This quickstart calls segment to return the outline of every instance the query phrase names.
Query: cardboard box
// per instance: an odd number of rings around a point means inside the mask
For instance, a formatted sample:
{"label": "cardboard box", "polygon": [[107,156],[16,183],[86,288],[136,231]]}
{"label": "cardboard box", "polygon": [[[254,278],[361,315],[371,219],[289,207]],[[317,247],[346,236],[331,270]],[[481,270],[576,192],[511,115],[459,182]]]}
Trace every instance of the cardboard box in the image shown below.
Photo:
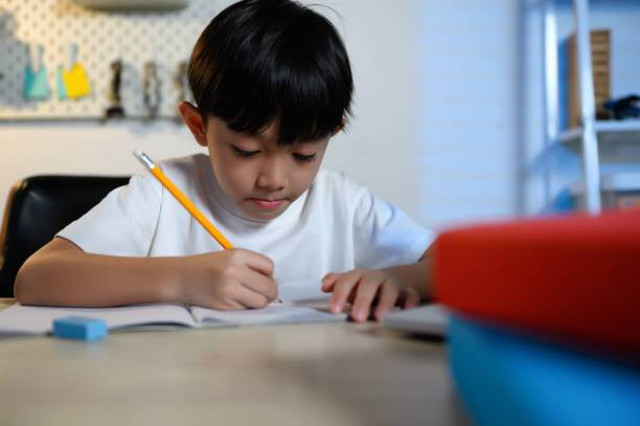
{"label": "cardboard box", "polygon": [[[609,112],[604,109],[604,103],[611,98],[611,49],[610,30],[591,30],[590,37],[594,86],[596,119],[609,119]],[[578,73],[576,40],[575,33],[569,37],[568,46],[568,124],[569,128],[581,125],[580,102],[580,88],[578,78]]]}

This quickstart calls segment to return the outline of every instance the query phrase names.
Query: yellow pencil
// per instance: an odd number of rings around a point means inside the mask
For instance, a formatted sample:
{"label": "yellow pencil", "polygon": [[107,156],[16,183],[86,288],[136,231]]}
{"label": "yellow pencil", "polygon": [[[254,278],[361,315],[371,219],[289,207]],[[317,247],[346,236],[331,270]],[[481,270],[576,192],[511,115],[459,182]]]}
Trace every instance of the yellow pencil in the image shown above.
{"label": "yellow pencil", "polygon": [[206,230],[224,249],[230,249],[234,247],[190,200],[186,196],[181,190],[177,188],[173,182],[165,175],[160,167],[144,153],[135,149],[134,154],[144,166],[148,168],[151,172],[160,182],[176,199]]}

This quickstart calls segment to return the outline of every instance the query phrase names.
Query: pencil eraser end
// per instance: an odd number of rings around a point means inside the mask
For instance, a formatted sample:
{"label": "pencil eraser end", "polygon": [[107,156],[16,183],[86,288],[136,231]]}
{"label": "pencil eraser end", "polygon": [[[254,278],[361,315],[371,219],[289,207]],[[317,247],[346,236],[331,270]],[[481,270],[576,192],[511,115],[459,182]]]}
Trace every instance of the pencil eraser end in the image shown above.
{"label": "pencil eraser end", "polygon": [[104,339],[106,336],[108,331],[106,322],[101,319],[73,316],[60,318],[53,320],[53,335],[62,338],[89,341],[96,341]]}

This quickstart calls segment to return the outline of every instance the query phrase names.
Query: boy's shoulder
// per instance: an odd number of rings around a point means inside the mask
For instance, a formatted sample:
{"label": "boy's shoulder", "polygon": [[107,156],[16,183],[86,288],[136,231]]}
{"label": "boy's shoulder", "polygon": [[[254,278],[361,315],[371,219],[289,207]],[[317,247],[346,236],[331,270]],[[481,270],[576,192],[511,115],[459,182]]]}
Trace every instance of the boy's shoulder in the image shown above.
{"label": "boy's shoulder", "polygon": [[208,155],[201,153],[194,154],[185,156],[170,158],[161,161],[160,164],[162,168],[166,173],[182,175],[189,175],[195,173],[202,169],[210,166]]}
{"label": "boy's shoulder", "polygon": [[209,158],[206,154],[199,153],[180,157],[170,158],[160,161],[160,166],[165,174],[182,190],[187,190],[195,185],[199,185],[206,181],[212,173],[210,172],[211,168]]}
{"label": "boy's shoulder", "polygon": [[321,196],[328,200],[334,202],[338,201],[343,203],[352,204],[356,204],[370,193],[366,187],[358,183],[342,171],[326,168],[320,168],[313,185],[313,190],[317,196]]}
{"label": "boy's shoulder", "polygon": [[365,190],[366,188],[362,185],[358,183],[341,171],[323,167],[319,171],[314,182],[314,184],[322,186],[331,191],[352,191]]}
{"label": "boy's shoulder", "polygon": [[[159,165],[166,176],[182,191],[192,196],[195,191],[199,191],[202,183],[206,181],[210,167],[209,159],[207,155],[199,153],[180,157],[167,158],[159,161]],[[130,184],[136,183],[138,187],[147,188],[153,188],[158,195],[162,194],[164,191],[162,184],[152,176],[150,172],[145,172],[134,176]]]}

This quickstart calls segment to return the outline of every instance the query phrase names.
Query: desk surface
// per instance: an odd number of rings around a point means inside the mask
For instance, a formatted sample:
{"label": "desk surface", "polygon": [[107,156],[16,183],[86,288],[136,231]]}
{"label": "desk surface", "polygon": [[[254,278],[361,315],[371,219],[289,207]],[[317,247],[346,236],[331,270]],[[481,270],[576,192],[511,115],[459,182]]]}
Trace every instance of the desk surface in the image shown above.
{"label": "desk surface", "polygon": [[[190,425],[323,425],[469,425],[447,370],[445,347],[442,343],[413,338],[381,328],[380,324],[326,323],[218,329],[110,333],[105,341],[89,344],[46,337],[0,338],[0,410],[3,425],[45,424],[50,425],[119,424]],[[7,299],[0,301],[0,308],[8,306]]]}

